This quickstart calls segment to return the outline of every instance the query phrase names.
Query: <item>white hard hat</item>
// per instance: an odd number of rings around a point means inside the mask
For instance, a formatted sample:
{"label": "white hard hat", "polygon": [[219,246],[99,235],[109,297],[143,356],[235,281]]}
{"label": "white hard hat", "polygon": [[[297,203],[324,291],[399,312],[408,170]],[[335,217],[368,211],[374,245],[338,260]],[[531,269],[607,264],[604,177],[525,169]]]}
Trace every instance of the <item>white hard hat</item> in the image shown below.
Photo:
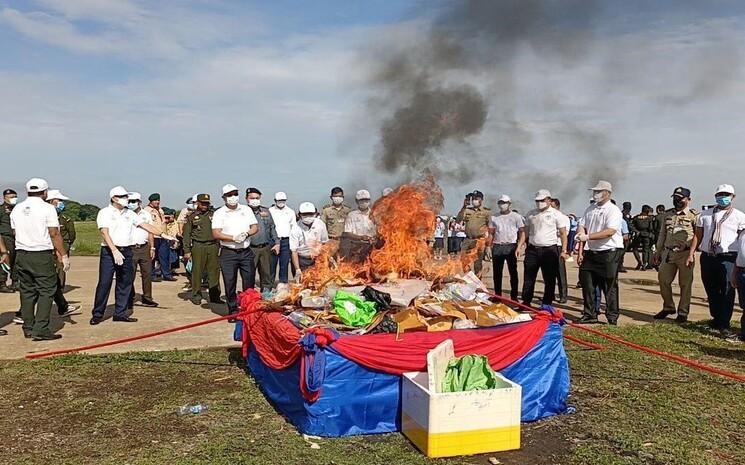
{"label": "white hard hat", "polygon": [[59,190],[55,189],[49,189],[47,195],[47,201],[54,200],[69,200],[69,198],[63,195]]}
{"label": "white hard hat", "polygon": [[389,195],[393,192],[393,189],[389,187],[387,187],[382,190],[382,196],[385,197]]}
{"label": "white hard hat", "polygon": [[503,203],[511,203],[511,199],[508,195],[504,195],[504,194],[499,197],[498,202]]}
{"label": "white hard hat", "polygon": [[729,184],[722,184],[717,187],[716,194],[720,193],[724,193],[728,194],[735,195],[735,190],[733,186]]}
{"label": "white hard hat", "polygon": [[362,189],[364,190],[361,190],[357,191],[356,196],[355,195],[356,200],[370,200],[371,198],[369,191]]}
{"label": "white hard hat", "polygon": [[231,184],[227,184],[222,187],[222,194],[224,195],[231,192],[240,190],[237,187]]}
{"label": "white hard hat", "polygon": [[287,194],[284,192],[280,191],[276,193],[275,192],[274,200],[279,201],[286,201],[287,199]]}
{"label": "white hard hat", "polygon": [[31,178],[26,184],[26,191],[30,193],[35,193],[42,192],[48,190],[48,184],[46,180],[39,178]]}
{"label": "white hard hat", "polygon": [[300,204],[298,209],[299,213],[316,213],[316,208],[313,203],[309,202],[304,202]]}
{"label": "white hard hat", "polygon": [[142,200],[141,195],[139,192],[130,192],[128,195],[128,200],[133,201],[140,201]]}
{"label": "white hard hat", "polygon": [[541,200],[543,200],[547,198],[551,198],[552,196],[549,190],[544,189],[538,190],[535,195],[535,199],[536,201]]}
{"label": "white hard hat", "polygon": [[607,181],[599,180],[601,181],[598,181],[597,185],[592,188],[588,189],[590,190],[597,191],[605,191],[612,192],[613,188],[611,183]]}
{"label": "white hard hat", "polygon": [[109,193],[109,198],[117,197],[121,197],[128,196],[128,192],[124,187],[120,186],[115,186],[117,187],[112,188]]}

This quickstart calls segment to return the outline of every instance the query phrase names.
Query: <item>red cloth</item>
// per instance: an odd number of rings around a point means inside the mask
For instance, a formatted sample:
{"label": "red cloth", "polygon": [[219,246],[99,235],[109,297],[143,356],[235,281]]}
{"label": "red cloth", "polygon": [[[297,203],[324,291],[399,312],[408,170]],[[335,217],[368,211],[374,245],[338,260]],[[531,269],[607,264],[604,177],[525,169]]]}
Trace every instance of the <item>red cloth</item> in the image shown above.
{"label": "red cloth", "polygon": [[239,307],[243,313],[241,317],[244,327],[242,335],[243,348],[243,356],[247,359],[249,346],[253,344],[264,363],[274,369],[283,369],[293,364],[302,353],[302,349],[298,342],[301,336],[300,331],[287,319],[283,317],[281,311],[265,311],[264,305],[261,301],[261,296],[254,288],[241,293],[238,297]]}

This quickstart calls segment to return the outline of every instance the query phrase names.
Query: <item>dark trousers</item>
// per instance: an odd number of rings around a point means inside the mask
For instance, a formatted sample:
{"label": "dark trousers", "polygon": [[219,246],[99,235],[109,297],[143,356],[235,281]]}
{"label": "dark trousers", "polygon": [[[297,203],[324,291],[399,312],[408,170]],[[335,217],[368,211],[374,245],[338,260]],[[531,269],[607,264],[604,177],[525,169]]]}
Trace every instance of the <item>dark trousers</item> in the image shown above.
{"label": "dark trousers", "polygon": [[274,285],[274,275],[271,274],[271,264],[273,263],[274,255],[269,245],[268,244],[261,247],[255,247],[251,246],[251,249],[254,255],[254,264],[255,268],[258,272],[260,281],[260,287],[262,291],[272,289]]}
{"label": "dark trousers", "polygon": [[568,287],[566,265],[565,261],[559,257],[557,272],[557,280],[559,300],[565,300],[568,295]]}
{"label": "dark trousers", "polygon": [[37,251],[33,252],[18,250],[15,264],[17,268],[18,283],[20,292],[21,314],[23,321],[23,329],[25,333],[29,333],[34,336],[47,336],[52,334],[49,326],[53,297],[58,287],[54,251]]}
{"label": "dark trousers", "polygon": [[219,259],[219,245],[215,242],[194,242],[192,249],[192,273],[190,279],[192,290],[192,300],[201,299],[202,295],[202,282],[206,274],[207,277],[210,301],[217,302],[220,300],[219,281],[219,274],[220,270]]}
{"label": "dark trousers", "polygon": [[[171,265],[171,251],[169,241],[161,238],[155,238],[154,245],[156,249],[156,259],[160,266],[160,272],[164,278],[172,278]],[[151,274],[153,278],[157,275],[154,265]]]}
{"label": "dark trousers", "polygon": [[713,319],[712,326],[718,329],[725,329],[730,327],[730,321],[733,313],[735,298],[735,288],[733,287],[730,279],[735,268],[736,254],[726,254],[714,255],[702,252],[700,261],[701,265],[701,274],[704,287],[707,295],[710,314]]}
{"label": "dark trousers", "polygon": [[738,288],[739,300],[739,304],[741,308],[742,312],[741,321],[741,338],[745,340],[745,268],[738,268],[736,272]]}
{"label": "dark trousers", "polygon": [[121,265],[115,265],[111,250],[107,247],[101,247],[99,267],[99,278],[95,293],[94,306],[92,312],[94,318],[99,319],[103,318],[114,278],[116,277],[114,318],[123,318],[127,317],[127,309],[133,284],[134,278],[133,251],[131,247],[123,247],[118,249],[124,255],[124,263]]}
{"label": "dark trousers", "polygon": [[[57,288],[53,297],[53,300],[57,307],[59,313],[61,314],[65,312],[68,308],[69,304],[64,295],[64,283],[63,285],[59,272],[57,275]],[[58,264],[58,268],[62,266]]]}
{"label": "dark trousers", "polygon": [[255,285],[255,274],[254,255],[250,247],[238,250],[222,247],[220,253],[219,259],[223,280],[225,287],[225,292],[229,313],[238,313],[237,294],[237,281],[238,273],[240,272],[242,284],[242,290],[252,289]]}
{"label": "dark trousers", "polygon": [[280,249],[278,255],[273,255],[271,265],[271,270],[270,272],[273,279],[277,277],[277,268],[279,268],[279,274],[278,281],[281,283],[288,283],[289,275],[289,269],[291,254],[289,243],[289,238],[280,238]]}
{"label": "dark trousers", "polygon": [[8,259],[9,261],[8,265],[11,270],[10,274],[6,273],[0,266],[0,287],[5,286],[9,276],[12,284],[17,284],[18,277],[17,276],[17,271],[15,266],[16,256],[15,241],[14,236],[9,236],[3,235],[2,238],[5,244],[8,251],[9,255]]}
{"label": "dark trousers", "polygon": [[618,255],[626,252],[622,249],[597,252],[585,251],[583,261],[579,273],[579,278],[583,293],[583,316],[590,318],[597,318],[599,307],[600,294],[604,294],[606,302],[606,315],[608,322],[613,323],[617,322],[620,313],[619,308],[617,272],[619,260]]}
{"label": "dark trousers", "polygon": [[132,306],[135,298],[135,291],[134,280],[136,276],[137,269],[139,266],[142,286],[142,296],[143,300],[152,300],[152,277],[153,265],[150,256],[150,249],[149,244],[143,244],[145,245],[133,247],[133,285],[130,295],[129,306]]}
{"label": "dark trousers", "polygon": [[519,284],[518,269],[518,261],[515,252],[518,244],[494,244],[492,247],[494,293],[498,295],[502,295],[502,284],[504,265],[506,262],[510,280],[510,297],[513,301],[518,299],[518,288]]}
{"label": "dark trousers", "polygon": [[559,252],[559,247],[555,246],[539,247],[529,245],[526,250],[524,261],[524,283],[522,293],[523,302],[527,305],[531,305],[534,295],[534,289],[539,268],[544,282],[544,295],[542,300],[542,304],[547,305],[552,305],[555,298],[556,281],[558,272]]}

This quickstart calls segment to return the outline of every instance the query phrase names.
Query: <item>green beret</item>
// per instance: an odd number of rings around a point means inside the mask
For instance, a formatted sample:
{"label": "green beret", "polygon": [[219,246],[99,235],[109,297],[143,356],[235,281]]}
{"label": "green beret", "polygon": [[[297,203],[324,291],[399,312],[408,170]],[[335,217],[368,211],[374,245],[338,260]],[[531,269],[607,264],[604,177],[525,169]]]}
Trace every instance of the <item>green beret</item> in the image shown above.
{"label": "green beret", "polygon": [[152,193],[148,198],[149,201],[159,201],[161,198],[159,193]]}

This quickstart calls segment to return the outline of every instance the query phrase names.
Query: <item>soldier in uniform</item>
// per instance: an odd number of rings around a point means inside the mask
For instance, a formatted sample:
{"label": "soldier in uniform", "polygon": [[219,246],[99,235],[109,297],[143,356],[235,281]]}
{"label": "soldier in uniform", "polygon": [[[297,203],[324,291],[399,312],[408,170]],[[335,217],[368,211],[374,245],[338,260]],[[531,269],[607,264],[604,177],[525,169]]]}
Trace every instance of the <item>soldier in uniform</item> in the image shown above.
{"label": "soldier in uniform", "polygon": [[[10,214],[16,204],[18,199],[16,191],[9,189],[3,190],[3,202],[0,206],[0,235],[3,240],[8,253],[7,260],[7,265],[12,272],[7,273],[0,267],[0,293],[12,293],[16,291],[17,283],[17,279],[15,269],[15,240],[10,221]],[[7,280],[10,273],[11,285],[7,287]]]}
{"label": "soldier in uniform", "polygon": [[247,203],[252,210],[258,222],[258,231],[252,238],[250,246],[254,254],[254,262],[255,266],[258,271],[260,280],[260,286],[262,293],[271,291],[274,285],[274,276],[271,272],[273,259],[279,253],[280,245],[272,215],[270,213],[268,208],[261,206],[261,198],[262,194],[258,188],[251,187],[246,190],[246,197]]}
{"label": "soldier in uniform", "polygon": [[629,225],[634,237],[631,246],[632,251],[637,262],[636,270],[646,270],[652,268],[652,247],[655,237],[654,224],[655,218],[652,214],[652,207],[648,205],[644,205],[640,214],[634,217]]}
{"label": "soldier in uniform", "polygon": [[465,205],[457,215],[457,221],[464,221],[466,235],[466,239],[464,239],[461,246],[463,253],[467,253],[477,247],[479,239],[486,239],[483,243],[482,249],[478,251],[476,258],[473,264],[473,271],[480,279],[482,270],[486,247],[489,242],[489,225],[491,214],[491,210],[483,205],[484,194],[476,189],[471,195],[472,200],[470,206]]}
{"label": "soldier in uniform", "polygon": [[[54,206],[58,215],[59,225],[59,229],[62,240],[65,253],[69,256],[72,245],[75,242],[76,236],[74,221],[67,216],[63,214],[65,207],[64,201],[69,199],[58,190],[54,189],[50,189],[47,194],[47,202]],[[79,305],[70,305],[64,296],[64,292],[66,280],[66,274],[63,264],[57,260],[57,272],[58,276],[57,289],[53,299],[57,307],[59,315],[64,316],[70,315],[79,309]]]}
{"label": "soldier in uniform", "polygon": [[344,193],[342,187],[334,187],[331,191],[330,196],[332,203],[323,207],[321,214],[321,220],[325,223],[328,234],[330,240],[339,240],[344,232],[347,215],[353,210],[344,203]]}
{"label": "soldier in uniform", "polygon": [[191,301],[196,305],[200,305],[202,300],[201,283],[203,271],[207,272],[209,291],[209,299],[211,303],[225,304],[220,298],[219,275],[220,271],[218,262],[219,248],[218,242],[213,238],[212,229],[212,220],[214,212],[211,206],[210,194],[197,194],[197,209],[186,218],[183,231],[184,260],[192,259],[191,284],[192,294]]}
{"label": "soldier in uniform", "polygon": [[[695,262],[689,258],[689,253],[694,237],[694,231],[698,215],[689,208],[691,191],[683,187],[677,187],[672,195],[674,208],[658,215],[661,226],[653,260],[659,268],[658,277],[663,303],[663,309],[653,317],[657,319],[664,319],[668,316],[677,313],[676,321],[680,323],[687,322],[690,304]],[[675,277],[677,273],[680,290],[680,301],[676,309],[672,289],[672,283]]]}

